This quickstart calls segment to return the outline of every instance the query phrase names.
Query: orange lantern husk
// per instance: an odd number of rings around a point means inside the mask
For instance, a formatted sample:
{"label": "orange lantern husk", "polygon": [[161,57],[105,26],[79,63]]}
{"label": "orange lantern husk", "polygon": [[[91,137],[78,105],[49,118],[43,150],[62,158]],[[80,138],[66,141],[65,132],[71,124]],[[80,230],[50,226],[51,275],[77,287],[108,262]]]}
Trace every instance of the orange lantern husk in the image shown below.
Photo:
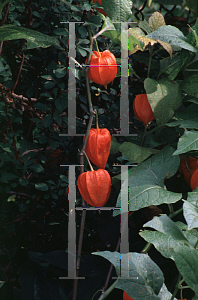
{"label": "orange lantern husk", "polygon": [[[178,169],[179,173],[183,174],[184,178],[185,182],[190,185],[191,181],[191,178],[194,173],[198,168],[198,160],[196,158],[192,157],[188,157],[185,161],[185,159],[181,161],[180,165]],[[188,166],[188,168],[187,168],[186,163]],[[190,170],[190,172],[188,171]],[[189,168],[189,170],[188,169]]]}
{"label": "orange lantern husk", "polygon": [[[94,82],[103,85],[107,90],[107,84],[108,84],[112,81],[113,81],[116,76],[117,72],[117,68],[116,59],[114,55],[108,50],[106,50],[102,52],[93,51],[93,52],[95,56],[91,55],[89,73],[89,79],[90,79]],[[87,59],[86,58],[85,64],[87,63]]]}
{"label": "orange lantern husk", "polygon": [[198,186],[198,168],[193,174],[190,181],[190,185],[192,190],[196,189]]}
{"label": "orange lantern husk", "polygon": [[109,174],[106,170],[100,169],[96,170],[98,171],[90,171],[82,173],[78,178],[77,185],[81,195],[86,202],[90,205],[94,207],[102,207],[105,205],[109,198],[111,191],[111,178]]}
{"label": "orange lantern husk", "polygon": [[[103,129],[99,129],[98,127],[95,129],[91,128],[89,135],[85,151],[88,157],[94,165],[95,164],[98,168],[105,169],[106,164],[109,156],[111,145],[111,136],[109,130],[105,128]],[[84,136],[83,143],[85,138]]]}
{"label": "orange lantern husk", "polygon": [[131,298],[124,290],[123,295],[123,300],[133,300],[133,298]]}
{"label": "orange lantern husk", "polygon": [[144,125],[146,125],[151,121],[155,119],[155,117],[151,108],[150,104],[148,100],[147,94],[138,94],[134,100],[133,105],[134,114],[137,120],[144,123]]}

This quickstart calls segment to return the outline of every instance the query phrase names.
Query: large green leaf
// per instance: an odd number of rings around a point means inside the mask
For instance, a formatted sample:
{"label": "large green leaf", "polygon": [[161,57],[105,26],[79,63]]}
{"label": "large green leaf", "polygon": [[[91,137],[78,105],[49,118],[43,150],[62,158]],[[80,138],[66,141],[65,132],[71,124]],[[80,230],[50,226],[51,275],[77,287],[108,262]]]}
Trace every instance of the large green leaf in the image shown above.
{"label": "large green leaf", "polygon": [[195,74],[191,76],[186,79],[182,82],[182,90],[188,94],[192,96],[194,96],[198,98],[198,74]]}
{"label": "large green leaf", "polygon": [[192,245],[192,248],[198,239],[196,237],[192,238],[192,234],[187,237],[184,234],[178,226],[166,215],[163,215],[159,217],[155,217],[150,221],[145,224],[144,223],[144,227],[150,227],[158,231],[155,231],[145,230],[142,232],[140,232],[140,236],[142,236],[147,242],[152,243],[155,247],[164,257],[173,259],[172,255],[170,251],[170,247],[175,248],[179,246],[180,245]]}
{"label": "large green leaf", "polygon": [[27,41],[27,49],[31,49],[40,47],[45,48],[50,46],[53,45],[60,47],[58,40],[55,38],[33,30],[22,27],[11,25],[5,25],[0,28],[0,42],[3,41],[9,40],[26,39]]}
{"label": "large green leaf", "polygon": [[[163,179],[172,177],[177,171],[180,163],[180,158],[172,156],[174,149],[169,146],[165,146],[161,151],[136,167],[129,170],[128,175],[128,186],[125,180],[121,188],[125,189],[129,189],[129,211],[135,211],[145,207],[152,205],[159,205],[163,203],[174,203],[181,199],[182,195],[178,193],[174,193],[166,190],[163,183]],[[121,192],[118,197],[116,207],[121,207]],[[120,210],[114,210],[113,214],[114,216],[120,214]]]}
{"label": "large green leaf", "polygon": [[189,131],[185,130],[184,134],[183,134],[179,140],[177,145],[177,149],[173,154],[173,155],[177,155],[188,152],[194,150],[198,150],[198,132],[193,130]]}
{"label": "large green leaf", "polygon": [[184,201],[183,207],[183,211],[184,217],[188,225],[188,229],[198,228],[198,206],[191,203],[187,201]]}
{"label": "large green leaf", "polygon": [[128,160],[133,163],[139,163],[143,161],[149,157],[150,155],[158,153],[159,151],[155,149],[144,148],[130,142],[123,142],[119,147],[119,151],[123,153],[122,154],[127,156]]}
{"label": "large green leaf", "polygon": [[171,82],[169,79],[165,78],[158,80],[160,81],[153,80],[155,79],[146,78],[144,82],[144,85],[148,98],[150,104],[153,112],[155,116],[156,121],[158,125],[164,124],[170,120],[174,114],[175,110],[181,102],[182,101],[181,94],[179,87],[179,84],[176,82]]}
{"label": "large green leaf", "polygon": [[178,53],[174,55],[172,56],[174,57],[167,57],[160,60],[160,76],[163,73],[167,74],[169,79],[172,80],[174,80],[178,73],[181,69],[180,56],[180,52],[178,55]]}
{"label": "large green leaf", "polygon": [[163,215],[159,217],[155,217],[150,221],[149,221],[142,226],[145,227],[150,227],[162,233],[173,237],[174,239],[174,240],[187,242],[187,240],[184,236],[182,232],[170,218],[166,215]]}
{"label": "large green leaf", "polygon": [[186,49],[193,52],[198,52],[198,49],[190,44],[187,40],[186,38],[181,31],[177,28],[173,26],[169,25],[165,25],[158,28],[158,29],[148,35],[147,36],[147,37],[160,40],[169,44],[173,46],[178,46],[184,49]]}
{"label": "large green leaf", "polygon": [[103,0],[102,3],[102,4],[107,15],[113,22],[126,22],[132,15],[132,1],[130,0]]}
{"label": "large green leaf", "polygon": [[198,295],[198,251],[195,249],[190,248],[186,246],[178,246],[180,247],[170,249],[171,252],[177,267],[180,273],[183,277],[183,278],[189,287]]}
{"label": "large green leaf", "polygon": [[189,0],[186,2],[186,6],[190,8],[189,9],[193,12],[195,18],[197,18],[198,16],[198,1],[196,0]]}
{"label": "large green leaf", "polygon": [[[164,280],[163,274],[159,267],[152,261],[148,255],[136,253],[122,254],[121,261],[129,262],[129,278],[124,279],[120,278],[116,283],[115,287],[123,290],[131,297],[137,300],[144,299],[151,300],[155,300],[162,299],[157,296],[159,293],[163,284]],[[120,276],[120,253],[116,252],[102,251],[104,252],[96,252],[91,254],[102,256],[111,262],[114,266],[116,270],[117,276],[121,277]]]}

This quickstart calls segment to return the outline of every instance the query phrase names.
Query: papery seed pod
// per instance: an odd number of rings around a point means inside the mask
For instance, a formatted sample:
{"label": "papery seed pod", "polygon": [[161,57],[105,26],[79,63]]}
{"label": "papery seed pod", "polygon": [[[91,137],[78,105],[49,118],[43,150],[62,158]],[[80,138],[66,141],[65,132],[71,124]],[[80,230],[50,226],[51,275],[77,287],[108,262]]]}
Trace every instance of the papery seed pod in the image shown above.
{"label": "papery seed pod", "polygon": [[198,188],[198,168],[193,174],[191,178],[190,185],[192,190],[194,190],[197,186]]}
{"label": "papery seed pod", "polygon": [[88,171],[83,173],[78,177],[77,184],[79,190],[81,195],[86,202],[90,205],[96,207],[101,207],[105,205],[109,198],[111,191],[111,178],[109,174],[106,170],[100,169],[96,170],[98,171]]}
{"label": "papery seed pod", "polygon": [[[107,84],[114,80],[115,76],[116,78],[117,70],[116,57],[108,50],[106,50],[102,52],[93,51],[93,52],[95,56],[91,55],[89,73],[89,78],[94,82],[103,85],[107,90]],[[87,63],[87,59],[86,58],[85,64]]]}
{"label": "papery seed pod", "polygon": [[[182,160],[178,169],[178,170],[182,175],[183,173],[184,179],[187,183],[188,184],[190,185],[191,179],[191,178],[193,174],[198,168],[198,160],[196,158],[192,157],[188,157],[187,159]],[[188,165],[188,169],[187,167]]]}
{"label": "papery seed pod", "polygon": [[149,124],[147,123],[155,119],[155,117],[151,108],[150,104],[148,100],[147,94],[138,94],[134,100],[133,104],[133,108],[136,119],[140,120],[139,121],[144,123],[144,125],[145,125]]}
{"label": "papery seed pod", "polygon": [[[95,164],[98,168],[105,169],[106,164],[109,156],[111,145],[111,136],[109,130],[105,128],[103,129],[95,128],[97,129],[92,128],[90,131],[85,151],[88,157],[91,161],[91,162]],[[83,143],[85,138],[84,136]]]}
{"label": "papery seed pod", "polygon": [[124,290],[123,295],[123,300],[133,300],[133,298],[131,298]]}

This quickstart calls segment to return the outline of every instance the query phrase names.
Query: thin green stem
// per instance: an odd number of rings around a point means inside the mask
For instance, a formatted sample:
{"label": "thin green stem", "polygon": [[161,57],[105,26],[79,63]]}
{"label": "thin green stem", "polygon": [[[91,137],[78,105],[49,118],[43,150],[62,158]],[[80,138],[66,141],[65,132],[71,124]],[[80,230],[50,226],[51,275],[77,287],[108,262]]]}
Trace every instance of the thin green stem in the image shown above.
{"label": "thin green stem", "polygon": [[145,125],[144,130],[141,141],[140,145],[142,148],[143,145],[146,132],[148,125],[149,124]]}
{"label": "thin green stem", "polygon": [[98,300],[104,300],[111,292],[115,287],[116,283],[118,282],[118,278],[106,291],[102,293],[100,297],[99,296]]}
{"label": "thin green stem", "polygon": [[183,208],[182,208],[178,209],[178,210],[174,212],[169,215],[169,218],[173,218],[174,217],[183,211]]}
{"label": "thin green stem", "polygon": [[179,288],[178,287],[180,281],[182,276],[181,275],[180,273],[178,276],[178,279],[176,284],[175,289],[170,299],[171,300],[173,300],[175,296],[176,295]]}
{"label": "thin green stem", "polygon": [[101,57],[101,56],[98,45],[97,40],[95,38],[95,42],[98,54],[99,54],[99,57]]}
{"label": "thin green stem", "polygon": [[96,128],[99,129],[98,118],[98,114],[96,110]]}
{"label": "thin green stem", "polygon": [[150,249],[152,245],[153,244],[148,242],[141,252],[142,253],[146,254]]}
{"label": "thin green stem", "polygon": [[95,171],[94,170],[87,155],[85,151],[82,152],[85,154],[85,155],[89,164],[91,171]]}
{"label": "thin green stem", "polygon": [[149,78],[150,71],[151,67],[152,55],[153,50],[153,46],[150,46],[149,53],[150,54],[149,59],[148,69],[147,78]]}
{"label": "thin green stem", "polygon": [[170,215],[174,213],[173,205],[172,204],[168,204],[169,212],[170,210]]}

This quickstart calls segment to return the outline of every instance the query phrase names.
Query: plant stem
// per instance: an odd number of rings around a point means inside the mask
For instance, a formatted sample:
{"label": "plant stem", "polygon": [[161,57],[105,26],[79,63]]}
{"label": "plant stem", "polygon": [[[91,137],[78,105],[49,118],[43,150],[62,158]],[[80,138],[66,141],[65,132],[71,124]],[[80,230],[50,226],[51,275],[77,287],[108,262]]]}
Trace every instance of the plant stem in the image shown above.
{"label": "plant stem", "polygon": [[146,254],[150,249],[152,245],[152,243],[147,243],[146,245],[141,252],[142,253]]}
{"label": "plant stem", "polygon": [[94,170],[87,155],[85,151],[82,152],[85,154],[85,155],[89,164],[91,171],[95,171]]}
{"label": "plant stem", "polygon": [[98,44],[96,39],[95,38],[95,42],[98,54],[99,54],[99,57],[101,57],[101,54],[99,50]]}
{"label": "plant stem", "polygon": [[178,279],[176,284],[175,289],[170,299],[171,300],[173,300],[175,296],[176,295],[179,288],[178,289],[178,285],[180,281],[182,276],[180,275],[182,274],[179,274]]}
{"label": "plant stem", "polygon": [[151,67],[151,62],[152,58],[153,46],[150,46],[149,53],[150,54],[149,59],[148,69],[147,78],[149,78],[150,71]]}
{"label": "plant stem", "polygon": [[144,130],[141,141],[140,145],[142,148],[143,145],[146,132],[148,124],[146,126],[145,124]]}
{"label": "plant stem", "polygon": [[[74,280],[73,285],[73,289],[72,300],[76,300],[77,294],[78,278],[80,266],[81,255],[83,238],[84,231],[84,227],[86,215],[86,204],[83,198],[82,199],[82,205],[84,209],[83,209],[81,217],[80,231],[78,245],[77,253],[76,272],[76,277]],[[87,129],[83,146],[82,150],[80,152],[80,173],[84,173],[84,154],[90,130],[92,125],[93,119],[95,112],[93,109],[93,105],[92,105],[90,88],[89,83],[89,78],[88,76],[89,66],[86,70],[86,80],[87,94],[89,107],[90,115],[89,121]],[[90,39],[90,48],[92,51],[93,45],[93,38],[92,38],[90,26],[88,26],[88,30]],[[91,55],[91,53],[89,53],[87,62],[88,66],[90,61]]]}
{"label": "plant stem", "polygon": [[117,283],[118,279],[106,290],[106,292],[101,295],[98,299],[98,300],[102,300],[106,298],[115,287],[116,283]]}
{"label": "plant stem", "polygon": [[172,218],[179,214],[179,213],[183,211],[183,208],[182,208],[178,209],[178,210],[174,212],[169,215],[169,218]]}

